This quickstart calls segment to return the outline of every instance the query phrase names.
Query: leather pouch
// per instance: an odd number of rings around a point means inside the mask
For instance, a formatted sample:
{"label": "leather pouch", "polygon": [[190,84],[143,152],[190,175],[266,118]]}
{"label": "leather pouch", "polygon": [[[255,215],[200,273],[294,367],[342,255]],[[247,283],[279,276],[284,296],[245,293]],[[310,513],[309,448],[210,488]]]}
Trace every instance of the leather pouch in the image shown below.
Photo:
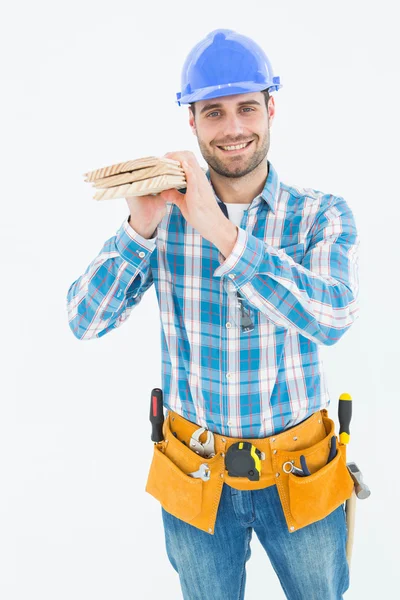
{"label": "leather pouch", "polygon": [[146,486],[146,491],[152,495],[159,501],[166,511],[187,522],[192,521],[201,511],[202,503],[203,481],[199,478],[193,478],[186,474],[167,457],[161,449],[160,444],[154,444],[154,451]]}
{"label": "leather pouch", "polygon": [[[153,458],[151,463],[145,490],[158,500],[166,511],[176,517],[208,533],[213,534],[223,484],[224,460],[220,453],[211,458],[204,458],[198,455],[173,436],[167,419],[164,423],[164,441],[154,444]],[[204,481],[200,478],[191,477],[188,473],[192,473],[198,471],[202,463],[206,463],[211,471],[209,480]]]}
{"label": "leather pouch", "polygon": [[[336,509],[350,497],[354,487],[354,483],[348,471],[346,464],[346,446],[337,440],[337,452],[335,457],[327,464],[330,449],[331,439],[334,434],[334,421],[327,416],[323,416],[323,421],[327,435],[322,440],[308,448],[294,451],[277,450],[273,458],[277,474],[276,483],[289,531],[292,532],[324,518]],[[300,457],[303,453],[311,475],[302,477],[291,473],[285,473],[283,466],[285,462],[290,461],[297,467],[301,468]]]}

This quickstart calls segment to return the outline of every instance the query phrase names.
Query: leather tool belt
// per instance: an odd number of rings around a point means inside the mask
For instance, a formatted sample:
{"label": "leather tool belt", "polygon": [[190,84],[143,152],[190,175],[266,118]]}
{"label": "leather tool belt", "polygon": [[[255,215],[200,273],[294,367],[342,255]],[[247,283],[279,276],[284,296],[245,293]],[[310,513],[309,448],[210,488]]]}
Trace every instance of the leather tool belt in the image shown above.
{"label": "leather tool belt", "polygon": [[[327,409],[321,409],[299,424],[278,434],[262,438],[244,439],[230,437],[214,433],[215,455],[209,459],[201,456],[189,448],[190,437],[200,426],[169,410],[163,425],[164,440],[155,444],[146,486],[146,491],[159,501],[164,509],[176,517],[208,533],[213,535],[223,483],[240,490],[257,490],[276,484],[289,532],[293,532],[325,517],[351,496],[354,484],[346,465],[346,445],[341,443],[335,435],[333,419],[329,419]],[[245,477],[231,477],[225,467],[225,455],[230,446],[239,442],[250,442],[262,453],[261,474],[258,481],[252,481]],[[305,456],[310,475],[302,477],[286,470],[288,462],[300,468],[300,455]],[[188,473],[199,472],[204,464],[208,465],[208,479],[194,478]],[[335,457],[328,462],[332,437],[336,437],[337,452]]]}

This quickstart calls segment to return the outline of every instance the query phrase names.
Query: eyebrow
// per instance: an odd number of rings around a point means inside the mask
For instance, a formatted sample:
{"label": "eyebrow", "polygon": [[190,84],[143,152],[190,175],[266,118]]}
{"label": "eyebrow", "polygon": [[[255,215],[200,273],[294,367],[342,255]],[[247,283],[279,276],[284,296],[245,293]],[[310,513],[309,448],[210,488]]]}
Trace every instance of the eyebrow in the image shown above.
{"label": "eyebrow", "polygon": [[[224,104],[220,103],[208,103],[210,104],[206,104],[200,111],[200,114],[202,114],[208,110],[212,109],[213,108],[222,108]],[[238,102],[237,106],[248,105],[256,105],[261,106],[261,105],[258,101],[254,100],[250,100],[246,101]]]}

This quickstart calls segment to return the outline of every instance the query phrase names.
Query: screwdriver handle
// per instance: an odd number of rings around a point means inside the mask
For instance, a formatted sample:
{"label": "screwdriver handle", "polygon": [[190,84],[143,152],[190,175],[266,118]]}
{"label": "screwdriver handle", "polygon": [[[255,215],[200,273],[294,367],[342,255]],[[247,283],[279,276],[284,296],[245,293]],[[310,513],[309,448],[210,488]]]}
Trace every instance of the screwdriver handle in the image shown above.
{"label": "screwdriver handle", "polygon": [[348,444],[350,440],[350,423],[352,416],[352,398],[350,394],[342,393],[339,399],[339,408],[338,413],[340,426],[339,435],[340,442],[343,444]]}
{"label": "screwdriver handle", "polygon": [[150,416],[150,420],[152,427],[151,440],[154,442],[159,442],[164,440],[162,428],[164,420],[163,407],[163,394],[161,388],[153,388],[151,392]]}

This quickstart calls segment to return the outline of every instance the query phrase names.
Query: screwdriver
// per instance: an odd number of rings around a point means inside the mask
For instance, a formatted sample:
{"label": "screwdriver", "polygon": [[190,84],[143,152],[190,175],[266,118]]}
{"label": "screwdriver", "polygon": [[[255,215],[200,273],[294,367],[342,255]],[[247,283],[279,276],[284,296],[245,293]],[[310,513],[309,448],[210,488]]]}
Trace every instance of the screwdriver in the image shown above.
{"label": "screwdriver", "polygon": [[[340,442],[347,445],[350,440],[350,423],[352,415],[352,398],[350,394],[344,393],[339,396],[339,419],[340,427],[339,434]],[[347,534],[346,543],[346,556],[349,568],[350,570],[354,534],[356,502],[356,487],[354,487],[351,496],[346,501],[345,509]],[[349,466],[353,463],[347,463],[347,467],[353,480],[352,472]]]}
{"label": "screwdriver", "polygon": [[161,388],[153,388],[151,392],[150,419],[152,427],[151,441],[156,442],[160,442],[164,440],[162,428],[164,420],[163,407],[163,394]]}
{"label": "screwdriver", "polygon": [[339,402],[339,408],[338,412],[340,427],[339,434],[340,442],[343,444],[348,444],[350,440],[350,423],[352,416],[352,398],[350,394],[344,393],[340,395]]}

